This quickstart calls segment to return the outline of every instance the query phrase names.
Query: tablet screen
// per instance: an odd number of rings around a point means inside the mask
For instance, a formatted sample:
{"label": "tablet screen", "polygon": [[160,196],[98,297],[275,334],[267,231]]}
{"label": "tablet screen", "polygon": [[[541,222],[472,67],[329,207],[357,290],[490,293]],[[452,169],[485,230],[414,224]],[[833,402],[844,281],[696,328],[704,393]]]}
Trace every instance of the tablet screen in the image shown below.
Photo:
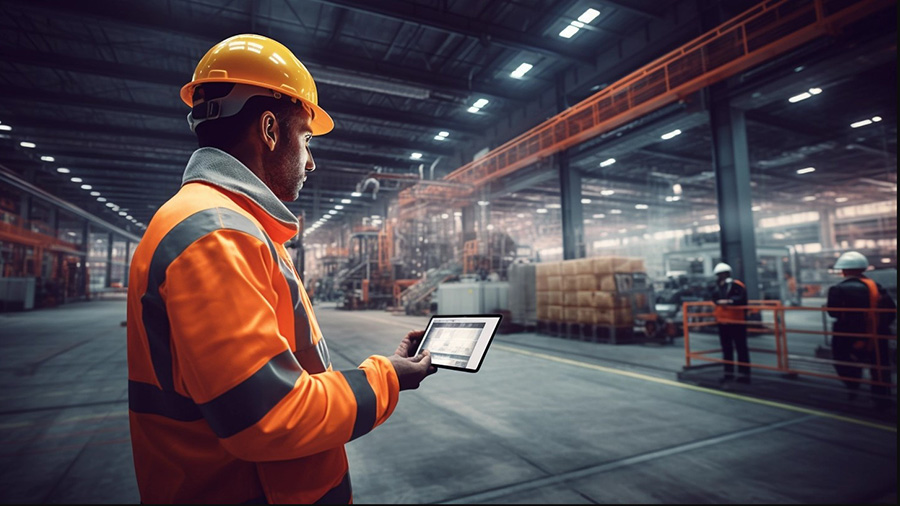
{"label": "tablet screen", "polygon": [[428,349],[432,356],[432,364],[439,367],[461,370],[469,372],[478,372],[489,345],[499,325],[502,316],[498,314],[487,314],[485,315],[464,315],[432,316],[417,353],[423,349]]}

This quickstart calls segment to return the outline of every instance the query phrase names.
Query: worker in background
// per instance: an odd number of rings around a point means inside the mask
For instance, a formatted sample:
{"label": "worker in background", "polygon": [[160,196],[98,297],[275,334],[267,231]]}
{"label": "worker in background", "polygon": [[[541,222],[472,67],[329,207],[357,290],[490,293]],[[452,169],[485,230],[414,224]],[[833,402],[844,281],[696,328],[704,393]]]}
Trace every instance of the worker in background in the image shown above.
{"label": "worker in background", "polygon": [[[890,365],[891,361],[888,339],[881,339],[873,337],[832,335],[831,343],[835,369],[849,390],[849,399],[855,399],[860,387],[864,364],[870,364],[871,381],[890,383],[891,379]],[[895,303],[882,286],[863,275],[869,265],[867,257],[856,251],[849,251],[842,254],[835,263],[834,269],[840,270],[844,278],[841,282],[829,288],[827,300],[827,308],[869,308],[896,309]],[[864,334],[876,334],[887,337],[891,335],[890,326],[896,317],[896,312],[870,313],[862,311],[829,311],[829,316],[836,319],[833,325],[833,332]],[[892,406],[890,386],[871,384],[871,390],[877,407],[888,408]],[[860,365],[846,364],[854,361]]]}
{"label": "worker in background", "polygon": [[334,122],[318,104],[315,83],[306,68],[283,44],[259,35],[235,35],[212,47],[198,63],[192,80],[181,89],[181,99],[192,108],[187,120],[200,145],[187,163],[180,191],[156,212],[134,254],[130,274],[127,315],[130,426],[136,476],[142,503],[351,503],[352,497],[345,444],[369,432],[393,414],[401,390],[416,388],[434,370],[428,352],[412,357],[424,332],[409,332],[390,357],[372,355],[355,369],[333,370],[327,347],[310,302],[284,244],[298,233],[298,219],[282,202],[296,200],[306,178],[315,168],[309,144],[312,137],[330,132]]}
{"label": "worker in background", "polygon": [[795,279],[789,271],[784,273],[788,297],[787,304],[794,306],[799,304],[799,299],[797,289],[797,283]]}
{"label": "worker in background", "polygon": [[735,380],[741,383],[750,383],[750,360],[747,339],[746,310],[736,306],[746,306],[748,302],[746,287],[741,281],[731,277],[732,267],[726,263],[718,263],[713,271],[717,278],[712,299],[715,305],[714,314],[718,323],[719,338],[723,354],[724,366],[724,374],[720,382],[735,381],[734,369],[734,354],[736,350],[739,364],[737,368],[739,375]]}

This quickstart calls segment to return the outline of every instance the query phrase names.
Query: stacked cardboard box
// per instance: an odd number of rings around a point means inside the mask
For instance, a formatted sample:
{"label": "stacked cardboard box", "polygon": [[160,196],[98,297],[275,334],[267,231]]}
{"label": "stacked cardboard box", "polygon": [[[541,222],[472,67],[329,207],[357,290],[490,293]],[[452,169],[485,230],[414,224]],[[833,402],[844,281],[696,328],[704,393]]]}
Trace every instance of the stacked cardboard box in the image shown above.
{"label": "stacked cardboard box", "polygon": [[630,300],[617,291],[614,274],[640,272],[644,270],[643,260],[638,258],[611,256],[585,258],[536,265],[537,312],[538,320],[543,321],[580,323],[593,325],[628,326],[633,322]]}

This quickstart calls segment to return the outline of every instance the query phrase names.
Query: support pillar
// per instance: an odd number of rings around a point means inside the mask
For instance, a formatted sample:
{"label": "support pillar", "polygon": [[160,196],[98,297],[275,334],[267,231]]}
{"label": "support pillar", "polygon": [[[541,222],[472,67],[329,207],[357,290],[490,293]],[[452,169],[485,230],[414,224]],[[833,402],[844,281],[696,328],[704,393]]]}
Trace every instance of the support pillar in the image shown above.
{"label": "support pillar", "polygon": [[819,224],[819,241],[823,250],[827,250],[838,249],[836,242],[836,235],[834,223],[836,214],[834,209],[822,209],[818,212],[820,217]]}
{"label": "support pillar", "polygon": [[105,280],[103,288],[111,286],[111,274],[112,270],[113,250],[114,241],[115,237],[113,233],[108,233],[108,245],[106,259]]}
{"label": "support pillar", "polygon": [[583,206],[581,202],[582,194],[582,174],[570,167],[568,151],[562,151],[556,155],[560,182],[562,231],[563,235],[563,256],[565,260],[585,257]]}
{"label": "support pillar", "polygon": [[749,299],[759,299],[759,290],[755,236],[752,212],[749,158],[745,116],[742,110],[731,107],[726,88],[723,84],[710,87],[710,122],[713,144],[713,159],[716,176],[716,184],[722,260],[733,267],[732,275],[746,284]]}

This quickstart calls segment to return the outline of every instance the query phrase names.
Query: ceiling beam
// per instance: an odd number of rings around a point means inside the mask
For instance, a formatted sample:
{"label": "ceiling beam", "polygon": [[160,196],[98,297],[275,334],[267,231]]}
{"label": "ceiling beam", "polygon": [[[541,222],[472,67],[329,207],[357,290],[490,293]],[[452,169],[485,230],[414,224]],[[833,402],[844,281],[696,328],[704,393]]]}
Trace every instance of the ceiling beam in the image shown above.
{"label": "ceiling beam", "polygon": [[660,20],[665,19],[665,14],[646,7],[637,6],[634,1],[618,0],[601,0],[602,3],[617,9],[632,13],[643,17]]}
{"label": "ceiling beam", "polygon": [[[69,137],[79,141],[78,135],[87,134],[99,135],[105,141],[125,137],[141,138],[145,144],[148,140],[172,143],[172,147],[189,149],[193,151],[196,147],[196,138],[186,127],[183,133],[144,128],[37,118],[15,117],[16,128],[28,132],[35,139],[48,136],[50,142],[59,138],[57,133],[51,134],[52,131],[76,134]],[[447,156],[454,154],[455,150],[449,146],[439,146],[434,143],[425,144],[416,142],[355,132],[334,131],[326,136],[316,139],[312,147],[314,157],[318,154],[324,158],[333,158],[325,153],[336,153],[347,149],[336,144],[364,146],[378,146],[379,152],[374,156],[381,155],[385,159],[407,160],[411,151]],[[127,148],[134,143],[122,139]],[[399,150],[395,153],[387,152],[385,148]]]}
{"label": "ceiling beam", "polygon": [[563,44],[549,41],[540,37],[510,29],[494,23],[431,7],[426,4],[414,4],[398,0],[380,0],[376,2],[361,0],[315,0],[325,4],[366,14],[378,16],[397,21],[413,23],[443,32],[463,35],[512,49],[535,52],[554,57],[562,57],[574,62],[590,65],[594,63],[590,53],[576,50]]}
{"label": "ceiling beam", "polygon": [[[23,8],[40,11],[55,19],[65,16],[75,18],[94,18],[120,26],[130,26],[168,33],[198,41],[195,62],[199,60],[208,48],[222,40],[223,34],[245,33],[247,29],[246,23],[230,21],[223,17],[217,18],[214,24],[186,17],[172,16],[158,8],[156,3],[132,2],[126,10],[115,0],[93,0],[89,2],[71,2],[63,0],[33,0],[19,6]],[[293,37],[280,37],[279,42],[294,49],[294,53],[315,74],[316,66],[345,70],[353,75],[367,74],[373,78],[390,80],[450,93],[463,94],[477,93],[514,101],[526,101],[528,96],[494,86],[487,82],[469,82],[465,76],[437,76],[427,70],[408,66],[392,65],[369,59],[365,55],[338,51],[335,47],[315,47],[308,36],[292,35],[304,31],[302,26],[280,19],[279,23],[288,24],[297,29],[288,31]],[[20,64],[46,66],[73,71],[88,72],[127,79],[173,85],[180,88],[188,81],[192,67],[179,72],[131,64],[71,57],[67,55],[16,48],[0,48],[0,58]]]}
{"label": "ceiling beam", "polygon": [[[187,115],[188,108],[179,102],[179,106],[162,106],[104,98],[82,94],[42,91],[18,87],[5,87],[3,97],[16,102],[41,103],[77,107],[83,107],[95,110],[171,119],[179,119]],[[392,122],[427,128],[431,130],[443,130],[470,135],[481,135],[484,130],[461,122],[427,116],[417,112],[369,106],[348,102],[334,102],[327,105],[328,112],[333,116],[342,116],[351,121],[360,118]]]}

